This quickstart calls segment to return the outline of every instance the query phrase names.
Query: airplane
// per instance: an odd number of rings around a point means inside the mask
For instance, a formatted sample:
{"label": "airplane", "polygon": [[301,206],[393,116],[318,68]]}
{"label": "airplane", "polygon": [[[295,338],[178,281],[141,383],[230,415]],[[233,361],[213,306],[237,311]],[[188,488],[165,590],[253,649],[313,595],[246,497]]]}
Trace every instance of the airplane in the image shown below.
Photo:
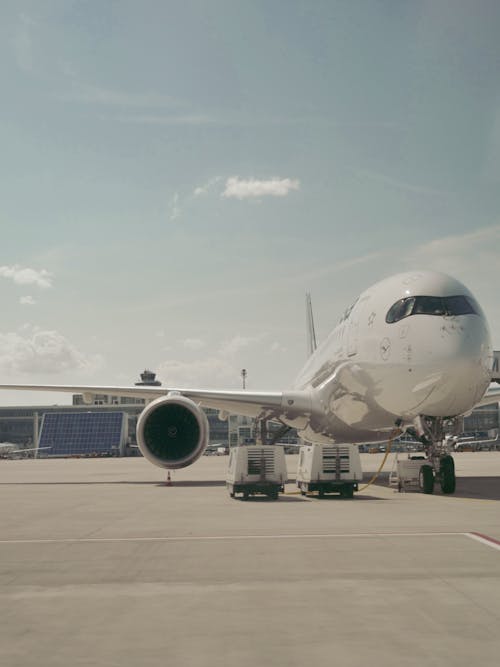
{"label": "airplane", "polygon": [[39,451],[51,449],[51,447],[45,447],[21,448],[17,445],[13,443],[8,442],[0,443],[0,457],[4,458],[16,454],[25,454],[31,452],[39,452]]}
{"label": "airplane", "polygon": [[[152,463],[166,469],[182,468],[194,463],[206,449],[209,439],[209,425],[202,407],[219,409],[219,419],[227,419],[230,413],[254,417],[260,426],[263,443],[274,444],[288,428],[295,428],[304,441],[315,443],[360,443],[386,442],[395,429],[408,432],[423,443],[427,457],[421,469],[421,489],[431,494],[437,481],[445,494],[455,492],[455,470],[447,436],[460,432],[463,417],[475,407],[500,401],[500,388],[490,387],[491,382],[500,382],[499,353],[494,353],[487,321],[481,307],[469,290],[453,277],[435,271],[419,270],[388,277],[365,290],[344,313],[330,335],[317,346],[310,297],[307,297],[308,359],[291,388],[281,392],[224,391],[194,388],[39,385],[0,385],[0,389],[78,392],[83,394],[84,402],[91,404],[95,394],[144,398],[147,403],[137,422],[137,443],[142,454]],[[267,435],[268,420],[280,421],[282,427],[269,443]]]}

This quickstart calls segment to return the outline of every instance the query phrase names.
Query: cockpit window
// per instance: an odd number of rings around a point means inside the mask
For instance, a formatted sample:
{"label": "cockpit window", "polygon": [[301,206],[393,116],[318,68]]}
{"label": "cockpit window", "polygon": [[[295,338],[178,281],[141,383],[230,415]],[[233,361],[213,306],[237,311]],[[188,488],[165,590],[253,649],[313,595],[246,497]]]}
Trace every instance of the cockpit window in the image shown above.
{"label": "cockpit window", "polygon": [[412,312],[415,302],[415,297],[409,297],[399,301],[394,304],[388,312],[386,318],[386,323],[391,323],[396,322],[412,314]]}
{"label": "cockpit window", "polygon": [[453,316],[471,314],[478,314],[478,310],[476,309],[472,300],[465,296],[461,295],[447,297],[419,296],[405,298],[398,301],[390,308],[386,316],[386,323],[394,323],[411,315],[426,314],[424,315]]}
{"label": "cockpit window", "polygon": [[417,314],[440,315],[442,316],[446,314],[446,305],[443,298],[435,297],[415,297],[415,305],[411,314]]}

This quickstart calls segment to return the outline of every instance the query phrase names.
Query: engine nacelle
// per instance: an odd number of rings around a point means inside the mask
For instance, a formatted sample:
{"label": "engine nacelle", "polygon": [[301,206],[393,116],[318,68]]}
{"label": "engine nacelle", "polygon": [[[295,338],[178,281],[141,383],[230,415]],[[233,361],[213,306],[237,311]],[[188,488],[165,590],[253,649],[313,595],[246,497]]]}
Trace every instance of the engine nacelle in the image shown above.
{"label": "engine nacelle", "polygon": [[144,457],[157,466],[170,469],[182,468],[191,464],[200,457],[208,444],[209,436],[209,427],[207,417],[201,408],[191,400],[179,394],[159,398],[150,403],[142,412],[137,423],[137,443]]}

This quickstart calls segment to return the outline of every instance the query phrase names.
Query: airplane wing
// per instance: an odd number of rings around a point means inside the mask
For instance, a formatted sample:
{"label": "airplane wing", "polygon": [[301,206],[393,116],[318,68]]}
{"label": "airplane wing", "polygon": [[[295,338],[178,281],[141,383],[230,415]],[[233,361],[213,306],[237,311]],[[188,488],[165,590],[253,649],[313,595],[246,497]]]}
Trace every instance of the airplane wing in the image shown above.
{"label": "airplane wing", "polygon": [[[491,384],[486,393],[481,400],[475,407],[478,407],[500,402],[500,387],[492,385]],[[491,382],[494,383],[500,384],[500,351],[493,351],[493,364],[491,372]]]}
{"label": "airplane wing", "polygon": [[51,446],[48,446],[44,447],[24,448],[12,450],[10,450],[6,453],[10,454],[23,453],[36,451],[36,452],[44,450],[47,450],[52,448]]}
{"label": "airplane wing", "polygon": [[180,394],[192,400],[203,407],[213,408],[229,414],[237,414],[252,417],[271,417],[303,415],[311,412],[310,400],[308,392],[294,392],[285,394],[281,392],[264,392],[230,391],[137,386],[127,387],[117,386],[47,385],[27,385],[1,384],[0,389],[13,390],[38,391],[77,393],[83,395],[85,403],[92,404],[94,395],[106,395],[120,397],[142,398],[150,401],[172,392]]}
{"label": "airplane wing", "polygon": [[479,406],[489,405],[500,402],[500,387],[490,386],[486,393],[481,400],[475,407],[481,407]]}

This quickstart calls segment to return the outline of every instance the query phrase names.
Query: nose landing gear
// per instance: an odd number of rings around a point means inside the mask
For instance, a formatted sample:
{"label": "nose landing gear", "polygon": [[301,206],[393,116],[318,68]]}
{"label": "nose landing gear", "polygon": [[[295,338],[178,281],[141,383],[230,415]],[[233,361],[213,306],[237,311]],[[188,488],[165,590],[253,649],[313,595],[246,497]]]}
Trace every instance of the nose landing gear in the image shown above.
{"label": "nose landing gear", "polygon": [[456,489],[456,481],[454,460],[449,452],[451,439],[449,437],[451,431],[455,433],[460,429],[460,422],[456,419],[446,419],[434,417],[420,416],[415,422],[417,434],[424,446],[427,460],[420,468],[419,485],[424,494],[433,494],[435,482],[439,483],[444,494],[453,494]]}
{"label": "nose landing gear", "polygon": [[440,460],[440,483],[443,494],[451,494],[455,492],[456,486],[455,467],[453,457],[449,455],[445,455]]}

